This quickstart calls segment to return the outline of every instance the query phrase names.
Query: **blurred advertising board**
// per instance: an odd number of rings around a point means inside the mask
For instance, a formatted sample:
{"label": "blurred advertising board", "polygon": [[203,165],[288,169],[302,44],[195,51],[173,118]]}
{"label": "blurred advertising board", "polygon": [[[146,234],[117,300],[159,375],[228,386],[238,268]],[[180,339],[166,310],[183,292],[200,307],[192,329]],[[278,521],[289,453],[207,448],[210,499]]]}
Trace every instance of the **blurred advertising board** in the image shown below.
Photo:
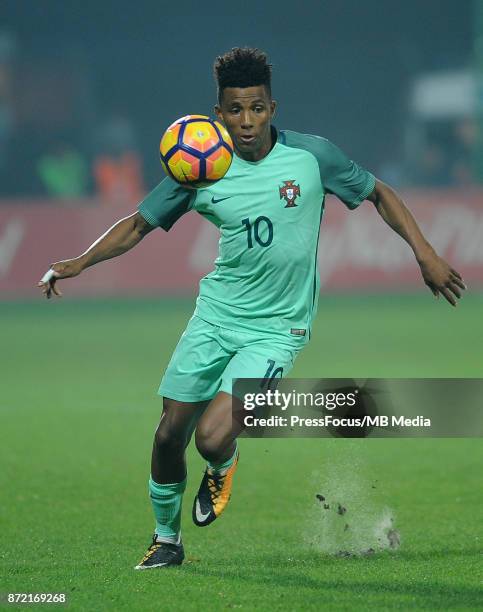
{"label": "blurred advertising board", "polygon": [[[78,256],[100,235],[118,219],[133,212],[134,208],[114,207],[99,207],[93,201],[70,202],[68,207],[50,202],[21,202],[17,200],[0,204],[0,294],[3,299],[14,299],[37,295],[36,284],[52,261]],[[109,295],[134,293],[155,294],[191,294],[196,291],[199,279],[213,268],[218,246],[218,230],[195,212],[187,214],[167,233],[162,230],[154,231],[129,253],[89,269],[76,279],[64,281],[63,288],[68,295]],[[422,288],[419,270],[409,247],[381,219],[370,202],[366,201],[355,211],[349,211],[331,196],[327,201],[321,232],[318,255],[322,290],[392,291]],[[483,190],[407,192],[402,195],[427,237],[441,256],[447,259],[473,288],[483,286]]]}

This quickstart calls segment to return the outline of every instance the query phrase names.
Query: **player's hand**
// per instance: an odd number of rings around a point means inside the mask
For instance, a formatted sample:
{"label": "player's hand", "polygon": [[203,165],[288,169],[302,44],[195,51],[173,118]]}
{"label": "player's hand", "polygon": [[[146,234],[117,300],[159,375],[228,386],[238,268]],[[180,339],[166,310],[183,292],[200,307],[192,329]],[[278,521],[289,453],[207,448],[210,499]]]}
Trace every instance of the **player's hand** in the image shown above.
{"label": "player's hand", "polygon": [[73,259],[71,260],[65,260],[51,264],[50,269],[43,278],[43,279],[38,282],[38,286],[47,299],[51,298],[53,293],[58,297],[62,297],[62,293],[56,285],[57,280],[59,279],[75,277],[81,273],[82,267],[78,259]]}
{"label": "player's hand", "polygon": [[457,306],[457,300],[462,297],[462,292],[467,288],[461,276],[457,271],[450,267],[448,263],[440,257],[433,251],[429,256],[419,263],[425,284],[429,287],[433,294],[438,298],[440,294],[453,306]]}

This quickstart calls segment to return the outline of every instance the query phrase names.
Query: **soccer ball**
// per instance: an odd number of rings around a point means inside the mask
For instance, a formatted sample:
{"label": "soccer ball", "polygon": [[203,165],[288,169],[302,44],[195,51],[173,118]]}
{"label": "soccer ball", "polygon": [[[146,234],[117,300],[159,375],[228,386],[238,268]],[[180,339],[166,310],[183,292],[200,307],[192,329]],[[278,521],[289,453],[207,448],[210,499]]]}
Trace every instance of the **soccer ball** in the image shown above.
{"label": "soccer ball", "polygon": [[162,137],[160,144],[160,157],[163,168],[170,177],[185,187],[198,188],[207,186],[221,179],[227,172],[231,164],[233,156],[233,142],[225,127],[205,115],[188,115],[179,119],[170,125]]}

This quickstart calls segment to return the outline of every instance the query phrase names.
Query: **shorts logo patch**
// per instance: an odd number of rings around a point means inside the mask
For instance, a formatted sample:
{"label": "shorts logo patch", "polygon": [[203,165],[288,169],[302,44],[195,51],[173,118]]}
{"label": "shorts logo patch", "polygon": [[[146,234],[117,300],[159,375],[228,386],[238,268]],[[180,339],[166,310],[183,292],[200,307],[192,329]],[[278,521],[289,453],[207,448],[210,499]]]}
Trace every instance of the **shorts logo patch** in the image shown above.
{"label": "shorts logo patch", "polygon": [[301,336],[305,336],[306,334],[306,329],[291,328],[290,333],[293,335]]}
{"label": "shorts logo patch", "polygon": [[295,180],[291,180],[283,181],[283,186],[279,188],[280,199],[284,199],[287,203],[285,208],[298,206],[295,202],[296,198],[301,195],[300,186],[295,184]]}

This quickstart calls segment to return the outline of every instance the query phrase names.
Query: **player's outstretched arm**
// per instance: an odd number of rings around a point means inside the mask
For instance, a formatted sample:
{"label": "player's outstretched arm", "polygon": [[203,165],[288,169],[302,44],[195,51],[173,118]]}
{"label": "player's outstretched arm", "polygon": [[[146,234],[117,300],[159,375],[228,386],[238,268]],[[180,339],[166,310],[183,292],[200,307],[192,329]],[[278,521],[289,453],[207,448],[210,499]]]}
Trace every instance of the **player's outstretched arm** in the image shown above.
{"label": "player's outstretched arm", "polygon": [[375,189],[368,199],[374,203],[378,212],[387,224],[403,238],[411,247],[419,264],[424,281],[437,298],[441,293],[451,305],[456,306],[458,300],[462,295],[461,291],[466,289],[463,279],[457,271],[450,267],[448,263],[436,254],[433,248],[425,238],[412,215],[396,192],[390,187],[377,179]]}
{"label": "player's outstretched arm", "polygon": [[53,294],[59,297],[63,296],[56,285],[58,279],[68,278],[77,276],[85,269],[99,262],[121,255],[135,246],[148,233],[154,228],[146,221],[138,211],[133,214],[120,220],[90,246],[83,254],[76,258],[61,261],[51,264],[50,270],[37,285],[48,299]]}

